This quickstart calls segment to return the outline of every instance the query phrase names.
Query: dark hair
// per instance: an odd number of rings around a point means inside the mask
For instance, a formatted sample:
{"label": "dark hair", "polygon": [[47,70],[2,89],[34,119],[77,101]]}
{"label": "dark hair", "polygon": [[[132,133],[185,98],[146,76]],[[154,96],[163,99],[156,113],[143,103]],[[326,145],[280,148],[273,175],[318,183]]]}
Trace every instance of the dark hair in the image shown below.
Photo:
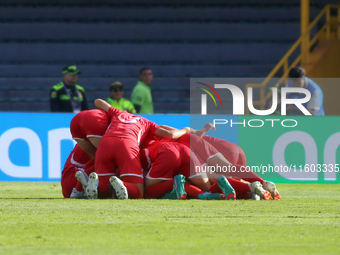
{"label": "dark hair", "polygon": [[139,74],[140,75],[146,70],[151,70],[151,69],[147,67],[144,67],[140,69]]}
{"label": "dark hair", "polygon": [[305,74],[305,69],[301,67],[296,66],[296,67],[291,68],[289,72],[289,78],[302,78]]}
{"label": "dark hair", "polygon": [[117,81],[113,82],[110,86],[109,91],[112,91],[116,89],[117,88],[122,88],[123,90],[123,86],[121,82]]}

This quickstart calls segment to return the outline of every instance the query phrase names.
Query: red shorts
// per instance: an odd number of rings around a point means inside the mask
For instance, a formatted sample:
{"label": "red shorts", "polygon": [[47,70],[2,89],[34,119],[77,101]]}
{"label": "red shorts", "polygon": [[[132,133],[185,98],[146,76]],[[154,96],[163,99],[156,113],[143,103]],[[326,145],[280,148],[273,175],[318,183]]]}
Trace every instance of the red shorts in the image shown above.
{"label": "red shorts", "polygon": [[244,152],[241,147],[225,140],[214,137],[203,135],[203,139],[208,142],[218,150],[231,164],[235,165],[239,165],[246,166],[246,157]]}
{"label": "red shorts", "polygon": [[72,119],[70,127],[71,134],[73,139],[88,140],[87,138],[92,137],[97,137],[101,138],[105,133],[109,125],[109,121],[106,112],[99,109],[94,109],[92,110],[86,110],[79,113]]}
{"label": "red shorts", "polygon": [[[186,146],[182,144],[178,143],[170,143],[166,142],[159,145],[157,156],[154,158],[150,158],[146,160],[151,162],[151,166],[146,178],[151,179],[170,180],[176,175],[181,174],[188,178],[191,178],[200,174],[200,163],[195,154]],[[148,153],[146,153],[147,158]],[[144,150],[148,150],[147,148]]]}
{"label": "red shorts", "polygon": [[116,168],[118,168],[121,178],[124,182],[124,178],[129,177],[129,182],[138,183],[143,183],[143,178],[142,167],[140,161],[140,154],[139,147],[136,141],[129,139],[120,138],[114,137],[104,137],[99,144],[96,152],[95,169],[98,176],[112,175],[116,172]]}

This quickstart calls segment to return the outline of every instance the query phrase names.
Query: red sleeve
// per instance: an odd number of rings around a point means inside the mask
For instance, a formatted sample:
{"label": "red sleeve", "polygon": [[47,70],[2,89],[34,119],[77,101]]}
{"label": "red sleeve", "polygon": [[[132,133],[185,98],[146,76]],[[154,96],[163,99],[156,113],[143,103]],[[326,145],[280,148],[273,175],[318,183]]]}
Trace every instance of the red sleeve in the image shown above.
{"label": "red sleeve", "polygon": [[160,126],[153,122],[149,121],[149,133],[153,136],[156,130],[160,128]]}
{"label": "red sleeve", "polygon": [[145,148],[148,146],[150,141],[155,140],[154,134],[156,130],[156,129],[160,128],[158,125],[153,122],[150,121],[142,117],[141,117],[142,119],[141,120],[145,128],[145,135],[142,140],[140,146],[140,147],[144,149]]}

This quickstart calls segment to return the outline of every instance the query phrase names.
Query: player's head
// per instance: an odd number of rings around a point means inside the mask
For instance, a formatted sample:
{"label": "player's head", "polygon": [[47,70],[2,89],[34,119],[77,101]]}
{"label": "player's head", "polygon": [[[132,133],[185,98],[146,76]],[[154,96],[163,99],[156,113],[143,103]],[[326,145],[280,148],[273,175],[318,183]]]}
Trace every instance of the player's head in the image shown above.
{"label": "player's head", "polygon": [[153,74],[151,69],[146,67],[144,67],[140,69],[139,76],[140,80],[146,84],[149,85],[152,83],[153,79]]}
{"label": "player's head", "polygon": [[68,66],[64,67],[62,72],[64,80],[64,83],[68,85],[75,85],[76,81],[77,83],[78,74],[82,73],[77,69],[78,68],[74,65],[70,65],[72,66]]}
{"label": "player's head", "polygon": [[123,97],[123,93],[124,93],[122,84],[120,83],[122,82],[116,81],[114,82],[113,82],[110,86],[109,90],[110,94],[113,99],[118,101],[119,100]]}
{"label": "player's head", "polygon": [[294,87],[304,87],[305,83],[305,69],[301,67],[294,67],[290,69],[289,73],[289,77],[291,80],[293,88]]}

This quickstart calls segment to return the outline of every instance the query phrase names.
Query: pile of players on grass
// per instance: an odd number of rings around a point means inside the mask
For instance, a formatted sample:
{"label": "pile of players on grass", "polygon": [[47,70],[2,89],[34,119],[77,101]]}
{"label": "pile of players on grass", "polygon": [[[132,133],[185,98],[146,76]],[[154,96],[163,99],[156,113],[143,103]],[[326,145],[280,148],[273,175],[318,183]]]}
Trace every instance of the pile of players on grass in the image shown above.
{"label": "pile of players on grass", "polygon": [[[135,199],[145,198],[178,199],[195,198],[205,200],[233,200],[237,199],[276,200],[280,199],[280,195],[274,183],[264,180],[249,169],[243,171],[246,164],[246,157],[243,150],[237,145],[221,139],[205,135],[208,130],[215,129],[212,124],[208,123],[200,130],[196,130],[186,127],[179,130],[168,126],[159,126],[143,117],[134,115],[114,108],[101,99],[96,99],[95,104],[98,109],[89,110],[80,112],[72,119],[70,127],[72,137],[77,143],[66,162],[62,175],[61,181],[62,191],[65,198],[105,199],[109,198],[126,199],[130,198]],[[215,171],[206,171],[214,167]],[[224,169],[218,173],[217,169]]]}

